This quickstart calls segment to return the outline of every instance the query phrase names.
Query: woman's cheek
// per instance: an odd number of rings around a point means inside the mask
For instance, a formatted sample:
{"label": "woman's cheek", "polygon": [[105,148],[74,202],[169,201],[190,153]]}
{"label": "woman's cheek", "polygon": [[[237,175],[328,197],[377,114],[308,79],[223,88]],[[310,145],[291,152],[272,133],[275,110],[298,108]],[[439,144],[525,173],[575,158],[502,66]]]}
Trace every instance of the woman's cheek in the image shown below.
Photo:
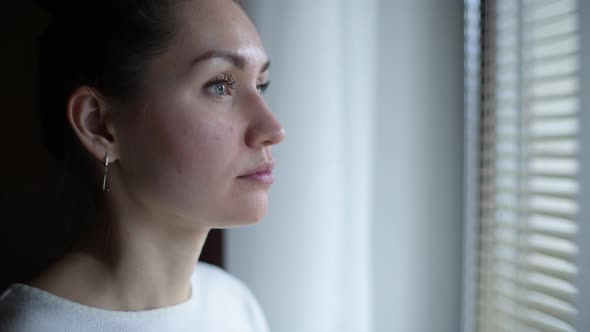
{"label": "woman's cheek", "polygon": [[168,184],[173,184],[181,195],[192,196],[201,192],[207,192],[212,193],[216,186],[216,181],[222,181],[225,170],[231,163],[231,149],[222,135],[223,131],[219,124],[213,119],[189,119],[185,118],[171,124],[169,128],[167,138],[162,141],[167,143],[163,148],[167,154],[166,158],[168,162],[166,174]]}

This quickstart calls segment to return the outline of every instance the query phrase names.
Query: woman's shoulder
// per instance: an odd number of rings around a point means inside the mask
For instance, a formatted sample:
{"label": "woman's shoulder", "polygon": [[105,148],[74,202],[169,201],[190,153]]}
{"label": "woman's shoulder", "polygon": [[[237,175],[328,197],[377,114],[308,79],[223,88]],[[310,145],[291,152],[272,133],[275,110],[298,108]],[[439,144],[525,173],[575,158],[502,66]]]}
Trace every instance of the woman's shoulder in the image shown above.
{"label": "woman's shoulder", "polygon": [[[207,308],[207,315],[209,320],[217,326],[224,326],[224,330],[231,331],[253,331],[262,332],[268,331],[268,326],[262,310],[257,300],[254,295],[244,282],[219,267],[207,263],[199,262],[193,276],[193,285],[196,285],[197,292],[196,296],[202,304],[202,307]],[[229,321],[227,317],[233,317]]]}
{"label": "woman's shoulder", "polygon": [[229,296],[242,296],[246,295],[249,296],[251,292],[244,282],[218,266],[203,262],[199,262],[196,267],[195,272],[193,275],[193,283],[197,283],[199,291],[208,293],[212,292],[216,293],[215,296],[219,296],[225,293]]}
{"label": "woman's shoulder", "polygon": [[[55,308],[40,301],[35,292],[30,291],[26,285],[22,284],[13,284],[3,291],[0,297],[0,331],[58,331],[54,325],[55,321],[60,320],[61,316],[56,314]],[[36,319],[28,319],[33,316]]]}

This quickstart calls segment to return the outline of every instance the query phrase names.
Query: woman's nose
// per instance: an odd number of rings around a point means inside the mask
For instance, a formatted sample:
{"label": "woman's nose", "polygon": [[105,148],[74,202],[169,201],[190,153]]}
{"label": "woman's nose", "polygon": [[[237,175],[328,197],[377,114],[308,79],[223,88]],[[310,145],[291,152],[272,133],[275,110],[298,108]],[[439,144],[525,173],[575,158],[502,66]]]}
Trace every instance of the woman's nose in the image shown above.
{"label": "woman's nose", "polygon": [[259,96],[254,97],[250,107],[252,108],[249,113],[251,116],[251,120],[246,135],[246,144],[251,147],[258,148],[279,144],[285,137],[285,131],[260,94]]}

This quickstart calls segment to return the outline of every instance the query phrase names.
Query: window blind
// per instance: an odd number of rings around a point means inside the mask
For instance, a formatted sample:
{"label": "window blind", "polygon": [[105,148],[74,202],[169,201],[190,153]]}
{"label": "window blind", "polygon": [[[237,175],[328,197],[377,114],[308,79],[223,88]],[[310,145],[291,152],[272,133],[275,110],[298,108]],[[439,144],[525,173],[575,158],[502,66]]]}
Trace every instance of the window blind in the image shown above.
{"label": "window blind", "polygon": [[577,312],[574,302],[577,292],[574,282],[577,272],[575,261],[577,250],[575,239],[578,228],[576,221],[578,209],[578,139],[580,102],[578,96],[579,80],[578,76],[579,54],[577,4],[576,0],[496,0],[483,2],[483,45],[480,171],[480,241],[477,325],[477,331],[574,331],[573,322]]}

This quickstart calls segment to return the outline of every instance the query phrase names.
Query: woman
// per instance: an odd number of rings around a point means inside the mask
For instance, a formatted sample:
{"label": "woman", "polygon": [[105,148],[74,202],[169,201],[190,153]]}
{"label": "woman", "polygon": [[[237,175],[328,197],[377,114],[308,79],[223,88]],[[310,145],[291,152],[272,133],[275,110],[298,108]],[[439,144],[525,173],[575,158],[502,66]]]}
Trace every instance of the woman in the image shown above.
{"label": "woman", "polygon": [[273,180],[271,147],[284,139],[284,131],[261,96],[268,85],[268,59],[257,32],[240,6],[231,0],[71,0],[41,4],[55,17],[40,43],[42,121],[49,150],[69,170],[85,181],[96,205],[91,218],[80,217],[79,236],[69,252],[28,284],[14,284],[0,296],[0,331],[267,331],[265,319],[251,292],[239,281],[221,270],[197,261],[209,230],[257,223],[266,214],[268,202],[268,190]]}

